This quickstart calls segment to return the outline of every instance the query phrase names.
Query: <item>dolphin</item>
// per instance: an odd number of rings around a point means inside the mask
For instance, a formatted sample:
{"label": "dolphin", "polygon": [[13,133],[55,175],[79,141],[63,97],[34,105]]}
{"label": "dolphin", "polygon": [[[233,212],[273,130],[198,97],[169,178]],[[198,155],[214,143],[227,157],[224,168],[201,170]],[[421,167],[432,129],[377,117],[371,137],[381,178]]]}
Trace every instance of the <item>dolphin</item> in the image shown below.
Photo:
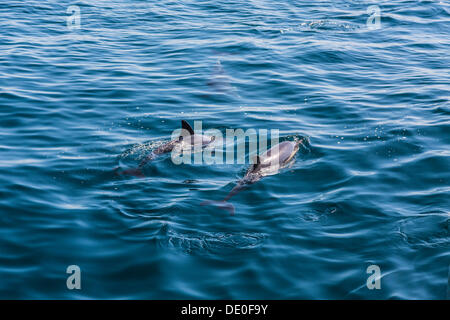
{"label": "dolphin", "polygon": [[218,59],[213,72],[213,78],[208,81],[207,84],[211,87],[215,89],[216,91],[224,93],[225,92],[229,91],[230,87],[231,87],[227,76],[224,70],[220,61]]}
{"label": "dolphin", "polygon": [[192,128],[187,121],[183,120],[181,122],[181,133],[178,139],[172,140],[162,145],[155,149],[146,157],[142,160],[137,168],[125,170],[118,174],[126,174],[133,175],[139,177],[144,177],[142,169],[146,164],[156,158],[156,156],[170,152],[176,148],[179,148],[185,150],[190,150],[195,147],[199,147],[203,148],[209,145],[215,140],[215,136],[208,136],[200,134],[196,134]]}
{"label": "dolphin", "polygon": [[290,164],[292,159],[298,151],[301,143],[303,145],[304,138],[297,141],[285,141],[276,145],[261,155],[257,155],[255,163],[249,167],[246,173],[242,179],[238,181],[236,185],[222,201],[215,201],[211,200],[202,202],[201,205],[215,205],[227,211],[233,216],[235,210],[232,204],[227,202],[229,199],[250,185],[258,181],[265,176],[276,174],[283,168]]}
{"label": "dolphin", "polygon": [[225,71],[221,63],[220,59],[218,59],[213,71],[211,77],[207,83],[208,86],[213,89],[216,93],[225,94],[230,94],[235,97],[240,98],[239,94],[237,93],[237,89],[231,84],[231,80]]}

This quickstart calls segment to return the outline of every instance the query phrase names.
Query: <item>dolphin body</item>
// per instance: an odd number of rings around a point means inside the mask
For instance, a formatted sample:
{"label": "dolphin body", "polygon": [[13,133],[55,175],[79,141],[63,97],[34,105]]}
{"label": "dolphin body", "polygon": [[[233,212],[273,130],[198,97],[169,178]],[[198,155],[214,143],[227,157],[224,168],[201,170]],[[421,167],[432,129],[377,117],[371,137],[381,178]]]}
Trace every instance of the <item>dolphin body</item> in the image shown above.
{"label": "dolphin body", "polygon": [[239,94],[237,93],[237,89],[231,84],[231,80],[225,71],[219,59],[217,62],[215,66],[210,79],[207,83],[209,87],[213,89],[216,93],[225,94],[233,96],[236,98],[240,98]]}
{"label": "dolphin body", "polygon": [[139,164],[138,168],[125,170],[119,173],[122,174],[126,174],[133,175],[139,177],[144,177],[142,169],[148,162],[154,159],[159,155],[170,152],[175,148],[179,148],[183,150],[190,150],[195,147],[200,146],[198,147],[204,148],[215,140],[215,136],[209,136],[198,134],[197,135],[187,121],[183,120],[181,122],[181,133],[178,139],[172,140],[162,145],[155,149],[145,158]]}
{"label": "dolphin body", "polygon": [[212,204],[228,211],[233,216],[235,210],[232,204],[227,202],[229,199],[250,185],[258,181],[265,176],[277,174],[281,168],[283,168],[288,165],[298,151],[301,143],[303,143],[303,139],[296,141],[285,141],[278,144],[261,155],[256,156],[256,163],[249,167],[245,175],[236,185],[222,201],[205,201],[200,204],[205,205]]}
{"label": "dolphin body", "polygon": [[209,136],[198,134],[197,135],[187,121],[183,120],[181,122],[182,131],[178,139],[170,141],[167,143],[155,149],[152,153],[156,155],[171,152],[174,148],[178,148],[191,150],[193,147],[200,146],[201,148],[205,147],[211,143],[215,140],[215,136]]}
{"label": "dolphin body", "polygon": [[214,89],[219,92],[224,93],[228,91],[230,91],[231,87],[229,80],[221,64],[220,60],[218,60],[216,65],[215,66],[212,79],[209,80],[207,84]]}

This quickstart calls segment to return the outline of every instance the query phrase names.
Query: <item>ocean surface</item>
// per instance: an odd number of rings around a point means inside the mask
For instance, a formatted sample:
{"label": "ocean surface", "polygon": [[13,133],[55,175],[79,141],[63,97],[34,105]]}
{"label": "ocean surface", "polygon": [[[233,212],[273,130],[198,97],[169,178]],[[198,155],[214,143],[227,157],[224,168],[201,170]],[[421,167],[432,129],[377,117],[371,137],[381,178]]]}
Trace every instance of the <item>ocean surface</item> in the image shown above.
{"label": "ocean surface", "polygon": [[[7,0],[0,4],[0,298],[22,299],[446,299],[449,295],[450,231],[450,5],[449,1],[357,1],[183,0],[19,1]],[[203,129],[279,130],[281,140],[306,138],[290,167],[260,180],[232,198],[234,216],[216,206],[200,205],[203,201],[223,199],[245,173],[249,164],[175,164],[167,153],[141,165],[142,176],[121,173],[138,166],[158,146],[170,140],[181,120],[202,121]],[[69,290],[67,268],[73,264],[81,269],[81,288]],[[367,286],[372,264],[380,269],[379,289]]]}

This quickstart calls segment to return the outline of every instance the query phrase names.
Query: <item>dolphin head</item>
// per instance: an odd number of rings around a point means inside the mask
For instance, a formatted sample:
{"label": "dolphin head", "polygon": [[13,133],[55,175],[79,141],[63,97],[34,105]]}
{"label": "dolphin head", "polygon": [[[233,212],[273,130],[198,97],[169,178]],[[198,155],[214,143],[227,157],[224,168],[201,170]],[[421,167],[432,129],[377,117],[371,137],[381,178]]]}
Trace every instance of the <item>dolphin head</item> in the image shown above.
{"label": "dolphin head", "polygon": [[278,173],[280,169],[284,167],[291,160],[298,150],[298,143],[290,141],[285,141],[276,145],[264,153],[255,157],[254,163],[248,170],[246,174],[244,179],[251,181],[258,181],[261,177]]}

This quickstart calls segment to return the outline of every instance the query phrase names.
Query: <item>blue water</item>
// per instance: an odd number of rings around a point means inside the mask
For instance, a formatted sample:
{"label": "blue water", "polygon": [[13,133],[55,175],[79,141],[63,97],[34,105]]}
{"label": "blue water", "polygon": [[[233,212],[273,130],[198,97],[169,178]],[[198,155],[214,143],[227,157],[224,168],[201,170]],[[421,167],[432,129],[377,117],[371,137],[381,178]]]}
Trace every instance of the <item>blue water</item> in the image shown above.
{"label": "blue water", "polygon": [[[189,0],[19,1],[8,0],[0,4],[0,298],[25,299],[119,298],[124,299],[239,299],[446,299],[448,292],[450,253],[449,221],[450,205],[450,4],[446,1],[349,1]],[[306,137],[310,140],[298,153],[292,166],[257,182],[231,199],[237,213],[233,216],[215,206],[200,206],[201,201],[223,199],[245,172],[248,164],[175,165],[166,154],[143,166],[145,177],[118,175],[116,170],[134,167],[156,146],[168,140],[182,120],[202,120],[203,129],[279,129],[281,138]],[[66,288],[68,265],[78,265],[81,270],[81,290]],[[381,289],[369,290],[366,284],[370,264],[381,269]],[[368,6],[379,5],[380,24],[370,29]],[[79,28],[67,23],[71,4],[80,8]]]}

